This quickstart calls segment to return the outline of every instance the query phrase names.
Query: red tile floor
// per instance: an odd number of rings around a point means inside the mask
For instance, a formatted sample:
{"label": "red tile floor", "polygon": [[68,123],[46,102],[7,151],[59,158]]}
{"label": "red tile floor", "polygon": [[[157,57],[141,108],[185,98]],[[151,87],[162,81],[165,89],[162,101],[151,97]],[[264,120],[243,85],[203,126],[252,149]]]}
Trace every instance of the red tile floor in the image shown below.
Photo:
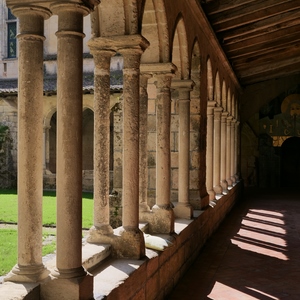
{"label": "red tile floor", "polygon": [[172,300],[198,299],[231,300],[247,300],[254,299],[269,300],[273,299],[300,300],[300,190],[296,191],[282,188],[277,190],[251,189],[245,189],[243,197],[204,246],[195,262],[167,299]]}

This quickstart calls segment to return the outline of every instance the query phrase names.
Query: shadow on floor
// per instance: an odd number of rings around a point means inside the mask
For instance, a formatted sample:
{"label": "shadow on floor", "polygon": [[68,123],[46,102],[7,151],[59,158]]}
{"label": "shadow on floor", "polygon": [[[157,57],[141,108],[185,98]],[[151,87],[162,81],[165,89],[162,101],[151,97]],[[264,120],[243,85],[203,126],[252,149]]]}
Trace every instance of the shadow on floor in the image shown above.
{"label": "shadow on floor", "polygon": [[245,189],[244,196],[235,207],[205,245],[195,262],[172,292],[166,299],[170,300],[183,299],[239,300],[262,299],[260,300],[283,299],[296,300],[300,299],[300,258],[299,254],[300,244],[300,193],[294,190],[288,189],[267,190],[261,189]]}

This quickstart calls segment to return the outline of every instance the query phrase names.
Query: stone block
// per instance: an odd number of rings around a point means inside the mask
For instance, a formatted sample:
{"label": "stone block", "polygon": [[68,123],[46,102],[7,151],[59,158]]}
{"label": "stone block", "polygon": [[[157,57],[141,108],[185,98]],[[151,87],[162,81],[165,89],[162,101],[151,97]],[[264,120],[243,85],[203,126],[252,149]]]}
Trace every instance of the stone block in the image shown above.
{"label": "stone block", "polygon": [[156,130],[156,115],[148,115],[147,122],[148,128],[148,132],[155,132]]}
{"label": "stone block", "polygon": [[160,289],[160,283],[159,276],[159,272],[156,272],[153,276],[149,278],[146,284],[146,299],[155,299],[157,298],[157,294]]}
{"label": "stone block", "polygon": [[171,167],[174,168],[178,168],[178,152],[171,152]]}
{"label": "stone block", "polygon": [[156,151],[156,132],[148,132],[148,151]]}
{"label": "stone block", "polygon": [[148,102],[148,114],[155,114],[156,110],[156,100],[153,100],[149,99]]}
{"label": "stone block", "polygon": [[148,187],[151,189],[155,189],[156,187],[156,168],[149,168],[148,171],[149,176],[148,181]]}

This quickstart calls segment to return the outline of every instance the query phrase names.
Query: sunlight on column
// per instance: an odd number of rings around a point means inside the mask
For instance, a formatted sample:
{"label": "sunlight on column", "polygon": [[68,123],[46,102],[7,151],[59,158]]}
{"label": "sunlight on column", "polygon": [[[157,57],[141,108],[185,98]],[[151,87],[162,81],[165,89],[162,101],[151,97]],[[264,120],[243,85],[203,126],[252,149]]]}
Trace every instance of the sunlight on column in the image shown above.
{"label": "sunlight on column", "polygon": [[245,250],[276,258],[282,260],[289,260],[286,254],[287,250],[287,245],[285,237],[286,233],[285,226],[282,214],[278,212],[254,209],[250,209],[248,214],[243,218],[239,232],[234,237],[231,241],[232,243]]}

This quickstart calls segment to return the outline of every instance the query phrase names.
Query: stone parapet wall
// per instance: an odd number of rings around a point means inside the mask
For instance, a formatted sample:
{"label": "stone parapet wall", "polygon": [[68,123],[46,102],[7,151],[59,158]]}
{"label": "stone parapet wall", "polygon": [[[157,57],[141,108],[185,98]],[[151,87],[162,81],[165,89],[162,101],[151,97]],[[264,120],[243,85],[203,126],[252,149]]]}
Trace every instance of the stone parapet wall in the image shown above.
{"label": "stone parapet wall", "polygon": [[[198,216],[193,221],[181,222],[175,222],[175,230],[177,234],[173,234],[173,246],[167,248],[162,252],[156,251],[149,249],[146,250],[146,258],[144,262],[138,261],[123,261],[115,262],[120,268],[124,263],[124,271],[129,263],[133,267],[125,279],[119,282],[109,278],[109,282],[115,287],[109,292],[103,290],[102,296],[109,300],[118,300],[125,299],[129,300],[164,299],[169,294],[197,257],[199,252],[207,240],[218,227],[237,201],[241,198],[244,183],[240,182],[230,191],[228,195],[222,197],[214,208],[210,207],[203,211],[195,211]],[[115,263],[110,261],[108,265],[104,265],[94,272],[98,274],[102,272],[101,277],[112,275],[108,268]],[[98,282],[97,275],[94,282],[94,290],[101,290],[98,285],[101,285],[100,278]]]}

